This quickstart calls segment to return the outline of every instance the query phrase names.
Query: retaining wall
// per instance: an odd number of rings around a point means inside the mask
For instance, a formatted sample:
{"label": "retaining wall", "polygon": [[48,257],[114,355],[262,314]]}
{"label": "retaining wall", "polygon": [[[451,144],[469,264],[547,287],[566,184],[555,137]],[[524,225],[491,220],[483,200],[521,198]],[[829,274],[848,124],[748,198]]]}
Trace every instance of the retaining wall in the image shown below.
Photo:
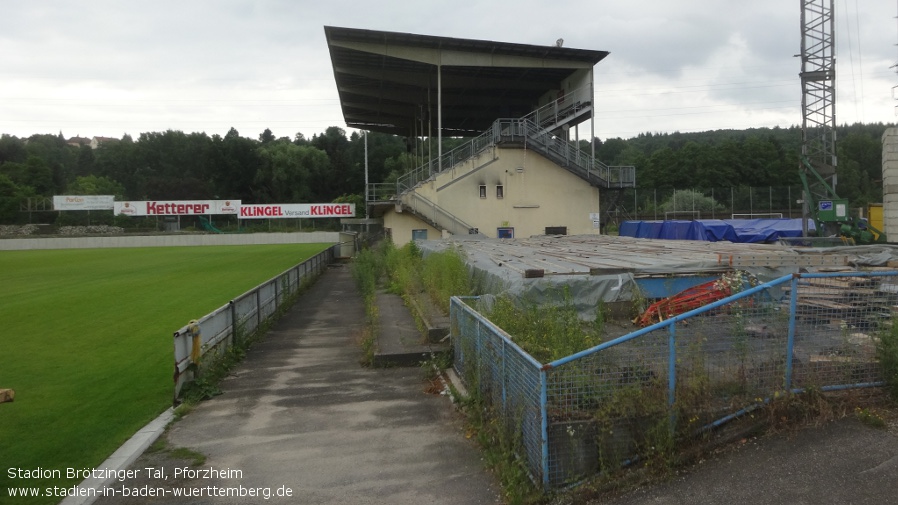
{"label": "retaining wall", "polygon": [[172,234],[129,236],[57,237],[36,237],[0,239],[0,250],[68,249],[89,248],[167,247],[176,246],[252,245],[269,244],[318,243],[338,243],[354,240],[340,232],[319,232],[274,233],[216,234]]}

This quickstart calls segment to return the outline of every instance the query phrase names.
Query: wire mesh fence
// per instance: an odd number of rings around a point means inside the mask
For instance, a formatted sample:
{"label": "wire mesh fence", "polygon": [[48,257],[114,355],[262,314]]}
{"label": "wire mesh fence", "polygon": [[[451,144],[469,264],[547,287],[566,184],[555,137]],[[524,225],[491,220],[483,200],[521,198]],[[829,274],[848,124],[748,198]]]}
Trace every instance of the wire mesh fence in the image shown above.
{"label": "wire mesh fence", "polygon": [[541,396],[541,385],[545,378],[539,363],[511,340],[507,334],[463,301],[474,299],[453,297],[450,302],[450,332],[453,336],[454,368],[470,390],[475,391],[485,400],[491,409],[491,415],[503,423],[503,428],[520,442],[519,449],[532,475],[542,475],[543,446]]}
{"label": "wire mesh fence", "polygon": [[459,299],[452,303],[452,333],[458,374],[475,388],[520,441],[521,455],[534,480],[547,488],[563,486],[657,452],[671,450],[679,441],[690,439],[781,394],[812,389],[827,391],[882,385],[883,376],[877,358],[877,340],[892,327],[893,309],[898,303],[898,277],[895,271],[845,274],[797,274],[745,289],[729,297],[668,319],[568,357],[542,365],[513,343],[513,339]]}
{"label": "wire mesh fence", "polygon": [[616,190],[607,196],[606,220],[615,224],[630,220],[702,219],[802,218],[802,208],[799,202],[802,197],[802,186],[786,186],[782,187],[762,186],[756,187],[740,186],[738,187],[700,188],[696,189],[686,188],[631,188]]}

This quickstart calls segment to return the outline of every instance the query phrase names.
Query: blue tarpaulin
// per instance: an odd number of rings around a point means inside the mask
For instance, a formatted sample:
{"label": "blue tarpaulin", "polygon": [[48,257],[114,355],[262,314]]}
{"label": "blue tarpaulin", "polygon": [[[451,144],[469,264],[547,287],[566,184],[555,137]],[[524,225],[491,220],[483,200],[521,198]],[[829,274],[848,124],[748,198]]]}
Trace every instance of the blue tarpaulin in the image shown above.
{"label": "blue tarpaulin", "polygon": [[[773,242],[782,237],[802,237],[802,226],[801,219],[730,219],[726,220],[664,221],[624,221],[619,228],[619,235],[640,238],[666,239],[671,240],[726,241],[741,243],[758,243]],[[808,230],[814,230],[813,220],[808,220]]]}

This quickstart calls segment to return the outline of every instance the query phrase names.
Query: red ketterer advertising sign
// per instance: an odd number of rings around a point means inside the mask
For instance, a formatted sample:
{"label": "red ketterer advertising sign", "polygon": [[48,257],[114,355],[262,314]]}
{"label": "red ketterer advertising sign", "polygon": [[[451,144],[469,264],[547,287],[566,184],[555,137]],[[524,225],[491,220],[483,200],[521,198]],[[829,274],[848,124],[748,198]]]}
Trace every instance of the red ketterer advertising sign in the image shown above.
{"label": "red ketterer advertising sign", "polygon": [[228,214],[233,215],[238,214],[241,204],[241,200],[206,200],[202,201],[136,201],[114,202],[114,215],[122,214],[132,216],[169,216],[192,215]]}

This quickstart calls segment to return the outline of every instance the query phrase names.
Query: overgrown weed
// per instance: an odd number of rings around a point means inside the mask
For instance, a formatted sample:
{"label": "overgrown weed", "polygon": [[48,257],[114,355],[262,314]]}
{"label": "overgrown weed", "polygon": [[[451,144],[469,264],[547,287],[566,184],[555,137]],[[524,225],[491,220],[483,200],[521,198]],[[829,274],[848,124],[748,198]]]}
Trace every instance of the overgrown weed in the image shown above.
{"label": "overgrown weed", "polygon": [[494,472],[503,490],[505,501],[508,505],[533,505],[544,503],[545,497],[542,491],[532,480],[523,460],[519,456],[523,451],[520,430],[512,430],[503,423],[501,416],[497,415],[485,401],[476,388],[470,390],[467,398],[456,399],[460,409],[465,413],[468,425],[467,436],[476,440],[481,449],[486,466]]}
{"label": "overgrown weed", "polygon": [[545,363],[571,355],[599,344],[603,341],[605,324],[607,313],[601,303],[596,310],[597,317],[591,325],[584,325],[580,319],[569,290],[566,286],[561,293],[562,302],[557,305],[541,305],[526,301],[519,302],[507,296],[498,296],[488,314],[488,319],[515,338],[515,342],[538,361]]}
{"label": "overgrown weed", "polygon": [[879,332],[879,338],[876,345],[877,356],[879,363],[888,392],[893,400],[898,401],[898,317],[893,317],[889,324],[883,325],[883,330]]}
{"label": "overgrown weed", "polygon": [[472,279],[464,260],[459,251],[452,249],[446,251],[429,254],[422,262],[421,278],[425,291],[444,314],[448,314],[451,296],[462,296],[472,294]]}

